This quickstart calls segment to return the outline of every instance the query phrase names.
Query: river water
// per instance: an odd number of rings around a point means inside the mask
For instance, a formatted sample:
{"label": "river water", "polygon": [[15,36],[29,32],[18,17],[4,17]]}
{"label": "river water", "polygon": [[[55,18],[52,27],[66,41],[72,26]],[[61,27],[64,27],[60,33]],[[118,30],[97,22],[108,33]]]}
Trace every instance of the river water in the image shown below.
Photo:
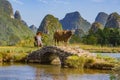
{"label": "river water", "polygon": [[[85,69],[83,70],[79,69],[75,69],[61,68],[61,67],[57,65],[58,66],[54,65],[48,65],[32,64],[19,64],[21,63],[17,64],[19,63],[15,64],[10,64],[6,63],[8,64],[1,64],[0,69],[0,80],[110,80],[111,73],[112,73],[111,71],[97,70],[93,70]],[[120,57],[120,53],[118,57],[117,53],[116,56],[117,58]],[[111,54],[110,54],[111,56],[113,55]],[[107,53],[106,55],[108,55]],[[113,57],[115,57],[114,55]]]}
{"label": "river water", "polygon": [[3,64],[5,65],[1,65],[0,68],[0,80],[109,80],[110,75],[111,71],[104,71],[102,70],[103,71],[97,70],[92,70],[84,69],[86,70],[70,69],[62,68],[59,66],[52,65],[48,65],[32,64]]}
{"label": "river water", "polygon": [[[120,57],[120,53],[97,53],[98,54],[100,54],[104,56],[107,56],[119,59]],[[95,54],[97,54],[95,53],[93,53]]]}

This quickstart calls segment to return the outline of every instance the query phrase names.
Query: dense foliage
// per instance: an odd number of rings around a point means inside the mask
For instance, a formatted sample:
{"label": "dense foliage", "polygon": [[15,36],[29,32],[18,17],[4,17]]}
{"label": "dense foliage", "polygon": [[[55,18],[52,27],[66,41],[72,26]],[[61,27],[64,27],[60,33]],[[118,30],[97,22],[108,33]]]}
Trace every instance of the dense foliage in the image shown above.
{"label": "dense foliage", "polygon": [[101,23],[97,22],[93,23],[90,30],[89,31],[88,35],[85,35],[82,40],[83,43],[95,45],[98,44],[96,45],[100,45],[104,46],[102,45],[111,46],[120,46],[120,27],[119,29],[120,25],[120,22],[119,24],[120,20],[120,15],[119,14],[115,12],[116,13],[111,13],[108,17],[107,21],[105,25],[106,26],[99,24]]}
{"label": "dense foliage", "polygon": [[89,44],[97,44],[111,46],[119,46],[120,44],[120,29],[118,28],[105,28],[102,30],[103,29],[98,29],[95,33],[93,32],[89,32],[89,34],[85,36],[84,35],[83,41],[84,43]]}
{"label": "dense foliage", "polygon": [[71,43],[81,43],[82,41],[81,37],[80,37],[76,34],[75,34],[71,37],[70,42]]}

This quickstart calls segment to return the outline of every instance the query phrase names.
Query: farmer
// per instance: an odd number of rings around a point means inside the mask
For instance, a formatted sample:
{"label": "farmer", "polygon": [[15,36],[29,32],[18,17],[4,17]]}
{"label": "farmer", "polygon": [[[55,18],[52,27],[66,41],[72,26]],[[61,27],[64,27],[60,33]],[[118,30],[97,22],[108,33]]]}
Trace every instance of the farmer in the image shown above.
{"label": "farmer", "polygon": [[35,37],[33,38],[35,39],[34,46],[41,47],[42,47],[43,44],[42,43],[41,37],[42,33],[41,32],[37,32]]}

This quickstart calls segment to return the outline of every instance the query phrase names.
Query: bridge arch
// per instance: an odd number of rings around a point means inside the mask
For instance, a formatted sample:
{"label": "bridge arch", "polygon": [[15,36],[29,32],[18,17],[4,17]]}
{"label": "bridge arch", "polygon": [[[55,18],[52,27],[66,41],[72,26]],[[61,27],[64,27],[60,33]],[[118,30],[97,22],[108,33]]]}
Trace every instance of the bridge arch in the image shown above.
{"label": "bridge arch", "polygon": [[[41,58],[41,63],[51,64],[52,61],[58,57],[60,59],[58,54],[57,53],[47,52],[43,54]],[[60,60],[60,62],[61,62],[61,61]]]}
{"label": "bridge arch", "polygon": [[52,46],[47,46],[40,49],[41,50],[34,51],[28,55],[27,60],[29,62],[42,63],[40,64],[45,63],[50,64],[52,60],[53,61],[57,56],[60,60],[61,64],[61,66],[63,66],[65,65],[65,60],[66,60],[68,56],[74,55],[72,53],[68,52],[65,51],[59,48]]}

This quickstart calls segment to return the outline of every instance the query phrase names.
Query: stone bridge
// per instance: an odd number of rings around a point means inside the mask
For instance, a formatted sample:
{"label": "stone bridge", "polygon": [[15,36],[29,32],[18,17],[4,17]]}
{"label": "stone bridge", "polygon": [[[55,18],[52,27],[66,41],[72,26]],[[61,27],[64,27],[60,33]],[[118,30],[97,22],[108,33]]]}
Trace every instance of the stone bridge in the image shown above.
{"label": "stone bridge", "polygon": [[51,63],[51,61],[57,57],[59,57],[61,64],[61,66],[64,66],[65,64],[65,60],[66,60],[68,56],[75,55],[81,56],[82,55],[87,55],[90,53],[88,52],[83,50],[78,47],[66,47],[60,46],[62,47],[58,46],[59,47],[51,46],[48,46],[44,47],[36,51],[34,51],[28,55],[27,60],[29,62],[38,63],[42,63],[40,64],[44,63],[48,63],[47,64]]}

